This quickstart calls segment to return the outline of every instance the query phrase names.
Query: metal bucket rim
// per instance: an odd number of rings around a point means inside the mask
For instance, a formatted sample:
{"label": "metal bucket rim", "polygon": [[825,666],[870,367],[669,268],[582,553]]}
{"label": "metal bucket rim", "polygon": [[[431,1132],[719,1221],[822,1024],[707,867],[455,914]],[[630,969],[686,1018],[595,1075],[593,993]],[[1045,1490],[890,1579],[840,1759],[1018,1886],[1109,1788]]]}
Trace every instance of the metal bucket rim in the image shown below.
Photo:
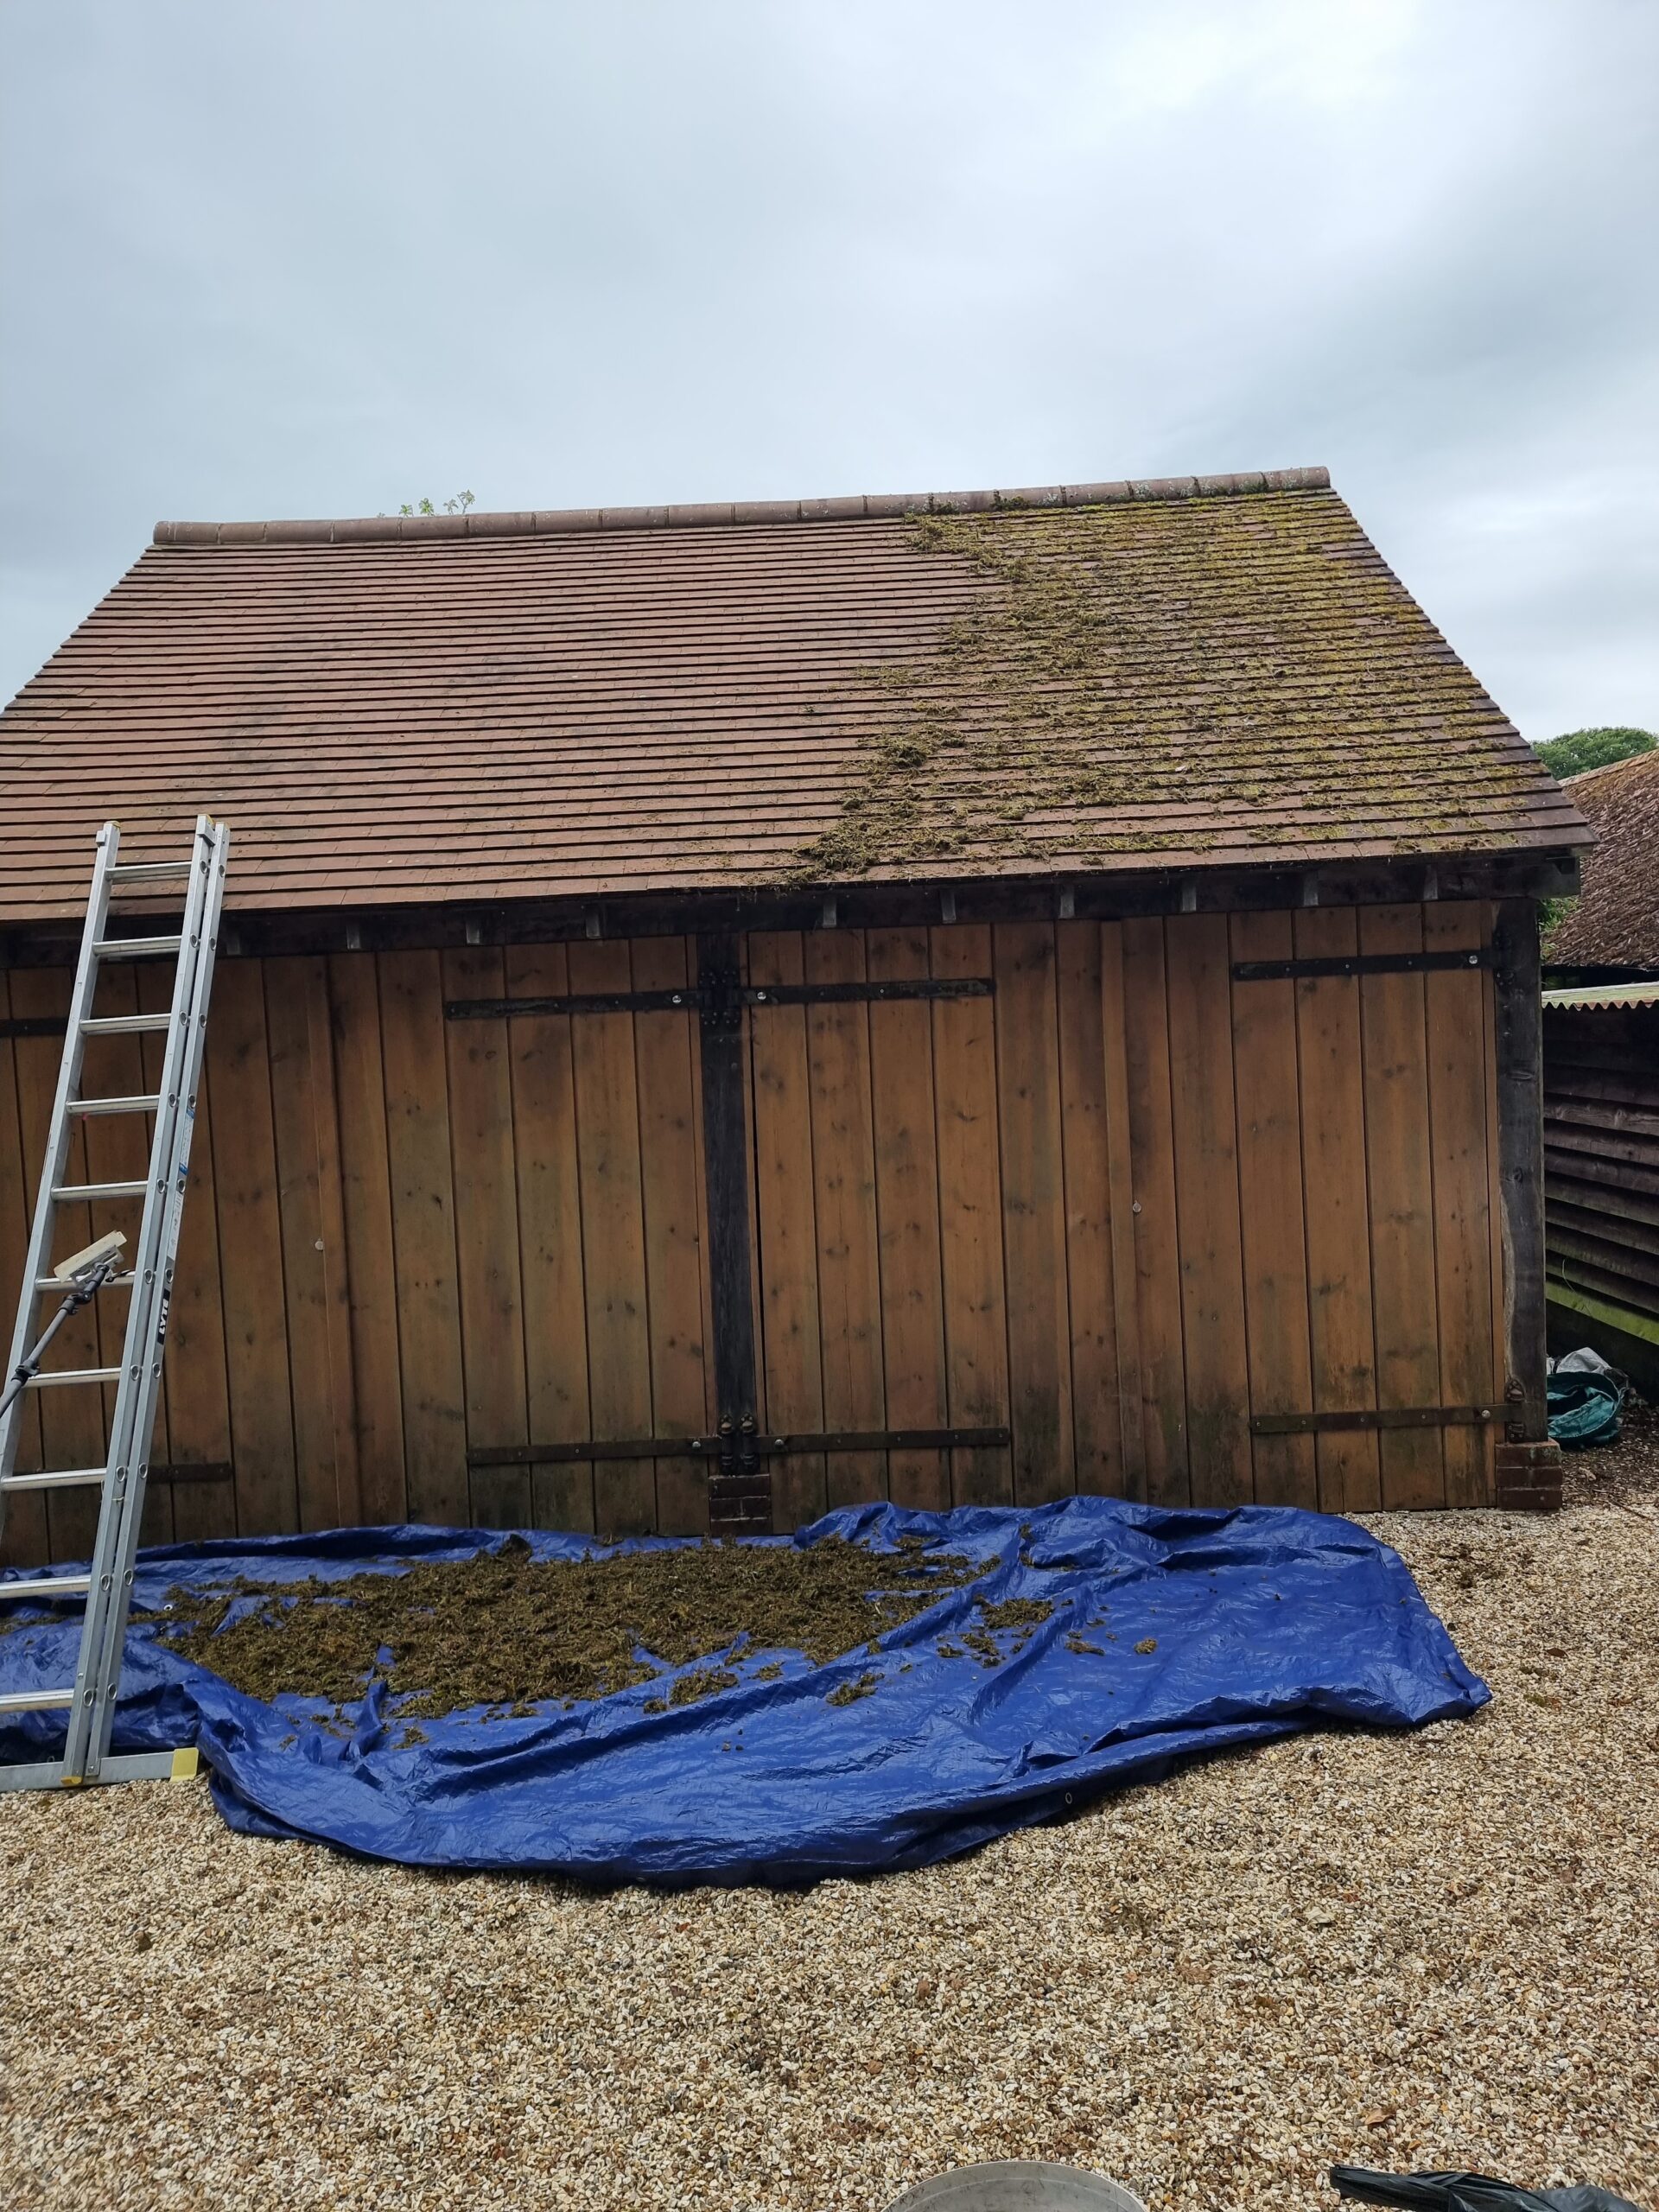
{"label": "metal bucket rim", "polygon": [[[918,2183],[887,2208],[887,2212],[1001,2212],[1002,2202],[1027,2212],[1147,2212],[1143,2202],[1121,2183],[1094,2171],[1039,2161],[999,2161],[956,2168]],[[981,2199],[981,2190],[1003,2192],[995,2202]],[[1018,2196],[1006,2193],[1018,2188]]]}

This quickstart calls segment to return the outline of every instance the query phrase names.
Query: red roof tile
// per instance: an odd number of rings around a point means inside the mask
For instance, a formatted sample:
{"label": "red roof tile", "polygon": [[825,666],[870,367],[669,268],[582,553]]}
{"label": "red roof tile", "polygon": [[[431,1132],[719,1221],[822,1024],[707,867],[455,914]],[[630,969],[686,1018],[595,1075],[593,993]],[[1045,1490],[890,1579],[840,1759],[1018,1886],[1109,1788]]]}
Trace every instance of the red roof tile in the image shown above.
{"label": "red roof tile", "polygon": [[1595,849],[1584,862],[1582,892],[1549,934],[1545,954],[1551,965],[1567,967],[1625,965],[1659,969],[1659,754],[1658,751],[1639,754],[1567,779],[1563,791],[1588,820],[1595,834]]}
{"label": "red roof tile", "polygon": [[1587,838],[1580,817],[1379,558],[1320,469],[980,493],[675,508],[238,524],[162,524],[141,559],[0,718],[0,918],[72,914],[82,903],[92,830],[111,815],[140,853],[201,808],[229,818],[237,836],[232,904],[247,910],[737,887],[766,882],[977,875],[1567,849]]}

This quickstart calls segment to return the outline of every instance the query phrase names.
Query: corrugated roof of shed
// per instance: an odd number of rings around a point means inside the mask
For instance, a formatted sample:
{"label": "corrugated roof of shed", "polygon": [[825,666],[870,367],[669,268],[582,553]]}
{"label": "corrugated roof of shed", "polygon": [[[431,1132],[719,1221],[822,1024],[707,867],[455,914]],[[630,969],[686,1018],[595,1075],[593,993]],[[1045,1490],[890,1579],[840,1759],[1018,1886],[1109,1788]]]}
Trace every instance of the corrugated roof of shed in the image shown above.
{"label": "corrugated roof of shed", "polygon": [[233,906],[271,909],[715,889],[803,883],[1559,850],[1586,841],[1583,820],[1378,556],[1320,469],[997,493],[699,507],[236,524],[159,524],[155,543],[0,717],[0,919],[62,917],[82,905],[92,832],[114,815],[130,853],[151,849],[202,808],[234,824]]}
{"label": "corrugated roof of shed", "polygon": [[1596,985],[1545,990],[1541,1000],[1546,1009],[1575,1011],[1613,1011],[1620,1008],[1659,1007],[1659,982],[1637,981],[1627,983]]}

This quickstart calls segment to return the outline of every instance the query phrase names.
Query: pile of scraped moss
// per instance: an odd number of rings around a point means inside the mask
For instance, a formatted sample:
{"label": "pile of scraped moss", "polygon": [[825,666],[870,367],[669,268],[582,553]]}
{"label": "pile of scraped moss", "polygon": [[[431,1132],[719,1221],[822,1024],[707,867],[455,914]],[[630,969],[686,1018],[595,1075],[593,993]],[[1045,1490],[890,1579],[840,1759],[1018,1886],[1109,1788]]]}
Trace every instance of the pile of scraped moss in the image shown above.
{"label": "pile of scraped moss", "polygon": [[688,1703],[736,1684],[729,1662],[746,1653],[794,1649],[818,1665],[860,1649],[993,1567],[905,1539],[894,1554],[830,1537],[805,1547],[714,1544],[543,1561],[518,1537],[464,1562],[418,1562],[405,1570],[272,1586],[245,1581],[211,1595],[175,1588],[154,1620],[166,1645],[264,1702],[283,1693],[350,1704],[378,1679],[399,1700],[399,1717],[436,1716],[461,1707],[596,1700],[700,1662],[721,1661],[668,1683],[654,1710]]}

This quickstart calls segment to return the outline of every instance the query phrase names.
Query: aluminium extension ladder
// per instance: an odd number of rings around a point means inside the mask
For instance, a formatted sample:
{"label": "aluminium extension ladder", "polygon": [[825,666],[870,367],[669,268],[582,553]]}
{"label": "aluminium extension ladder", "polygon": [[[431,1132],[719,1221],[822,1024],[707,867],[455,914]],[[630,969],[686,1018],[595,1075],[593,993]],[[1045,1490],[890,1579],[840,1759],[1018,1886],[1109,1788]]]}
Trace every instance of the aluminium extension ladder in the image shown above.
{"label": "aluminium extension ladder", "polygon": [[[61,1758],[0,1768],[0,1791],[194,1773],[194,1749],[113,1756],[109,1752],[161,1372],[229,846],[228,826],[200,816],[188,860],[120,865],[118,825],[111,821],[100,832],[7,1376],[17,1375],[35,1341],[37,1301],[67,1287],[52,1270],[57,1208],[93,1201],[143,1198],[142,1220],[129,1272],[108,1275],[106,1287],[130,1293],[121,1366],[36,1371],[0,1419],[0,1514],[11,1491],[98,1486],[103,1494],[90,1573],[0,1581],[0,1599],[83,1598],[85,1611],[74,1682],[0,1695],[0,1713],[66,1709],[68,1733]],[[30,1389],[103,1386],[117,1386],[105,1465],[102,1467],[15,1472],[22,1422]],[[143,1181],[66,1184],[73,1132],[88,1114],[153,1114],[155,1127],[149,1175]],[[85,1099],[79,1095],[83,1052],[90,1036],[165,1032],[160,1090],[153,1094]],[[102,962],[175,954],[176,975],[168,1012],[94,1016],[91,1009]],[[179,934],[110,937],[106,932],[113,893],[186,880]]]}

